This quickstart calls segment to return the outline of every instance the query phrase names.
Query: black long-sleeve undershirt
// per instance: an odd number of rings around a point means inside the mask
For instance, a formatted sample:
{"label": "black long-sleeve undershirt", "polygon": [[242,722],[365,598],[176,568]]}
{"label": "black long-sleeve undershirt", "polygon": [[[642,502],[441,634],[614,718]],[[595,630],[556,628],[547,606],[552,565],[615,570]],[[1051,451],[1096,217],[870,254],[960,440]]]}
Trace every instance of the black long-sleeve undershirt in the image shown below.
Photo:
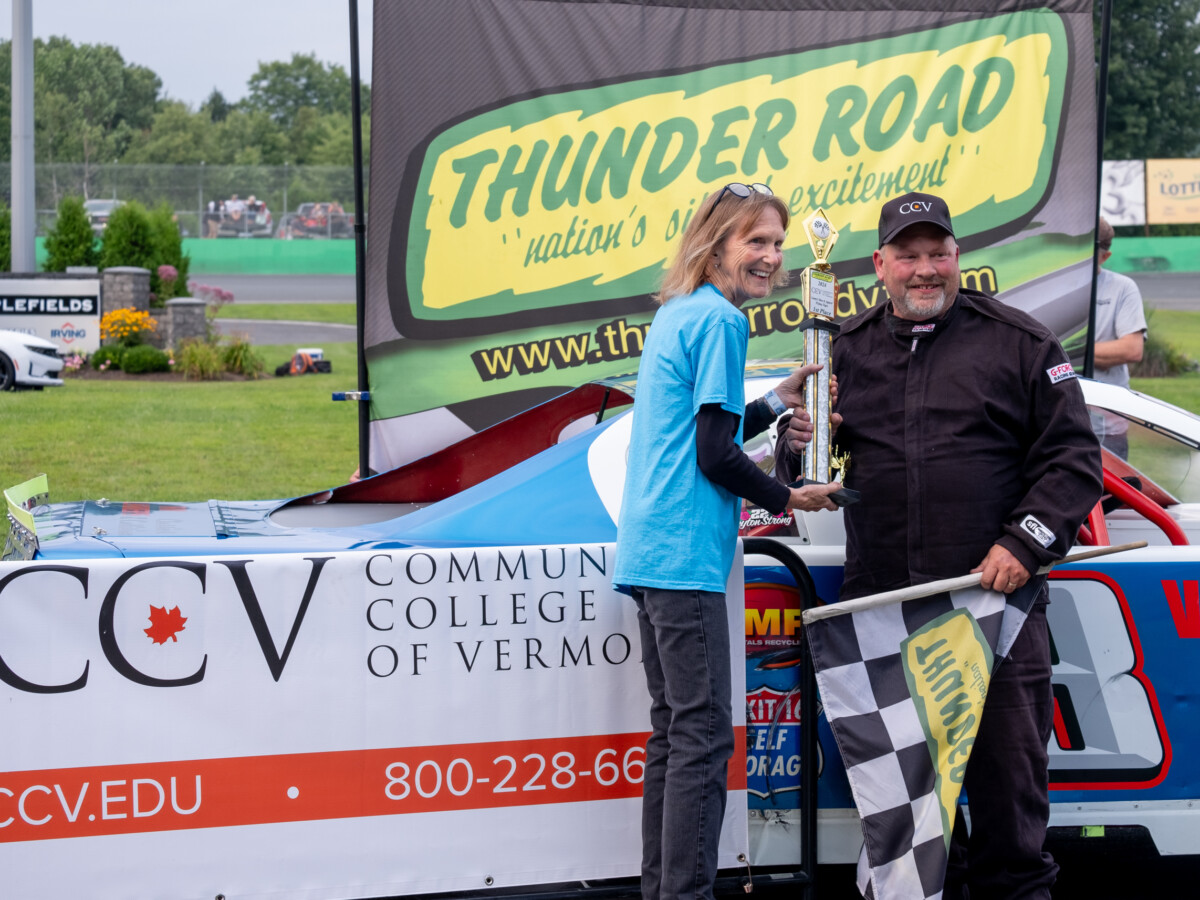
{"label": "black long-sleeve undershirt", "polygon": [[788,488],[763,472],[750,460],[736,443],[736,436],[740,423],[744,421],[744,438],[748,439],[762,432],[774,421],[775,416],[765,402],[757,399],[748,404],[741,420],[736,415],[716,404],[703,404],[696,416],[696,445],[698,466],[707,478],[737,496],[745,498],[775,514],[783,513],[791,493]]}

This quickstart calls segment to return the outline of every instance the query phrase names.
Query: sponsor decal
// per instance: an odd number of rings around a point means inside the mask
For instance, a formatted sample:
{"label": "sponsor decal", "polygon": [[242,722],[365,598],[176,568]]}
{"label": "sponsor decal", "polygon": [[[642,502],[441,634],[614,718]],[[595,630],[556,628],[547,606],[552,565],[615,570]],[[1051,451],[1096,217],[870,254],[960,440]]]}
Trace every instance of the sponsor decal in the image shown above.
{"label": "sponsor decal", "polygon": [[794,521],[789,510],[777,515],[759,507],[754,507],[743,510],[739,525],[739,532],[748,532],[753,529],[774,526],[778,528],[790,528],[794,525]]}
{"label": "sponsor decal", "polygon": [[1047,548],[1054,542],[1055,538],[1054,533],[1035,517],[1031,515],[1027,515],[1020,524],[1020,528],[1032,536],[1038,543]]}
{"label": "sponsor decal", "polygon": [[[1050,602],[1046,613],[1051,635],[1054,709],[1053,737],[1049,743],[1049,781],[1052,790],[1106,791],[1157,786],[1167,777],[1172,761],[1171,741],[1152,681],[1145,669],[1142,644],[1126,592],[1150,599],[1150,589],[1161,582],[1169,604],[1175,580],[1149,579],[1122,583],[1099,571],[1057,570],[1050,573]],[[1167,653],[1165,645],[1157,645],[1156,660],[1161,666]],[[1191,715],[1186,698],[1174,697],[1173,701]],[[1192,796],[1190,775],[1183,793],[1163,796]]]}
{"label": "sponsor decal", "polygon": [[1066,380],[1077,377],[1075,370],[1070,363],[1064,363],[1047,369],[1046,372],[1053,385]]}
{"label": "sponsor decal", "polygon": [[981,718],[993,661],[993,654],[973,615],[965,609],[957,609],[935,619],[909,636],[901,644],[901,662],[936,772],[935,785],[941,808],[944,834],[949,835],[967,764]]}
{"label": "sponsor decal", "polygon": [[1173,622],[1180,638],[1192,639],[1200,638],[1200,580],[1188,579],[1181,582],[1176,580],[1162,580],[1161,585],[1169,606]]}
{"label": "sponsor decal", "polygon": [[912,330],[914,334],[917,333],[932,333],[936,328],[936,324],[931,323],[929,324],[921,324],[914,326]]}
{"label": "sponsor decal", "polygon": [[78,339],[86,339],[88,333],[86,328],[76,328],[71,322],[64,322],[60,327],[52,328],[50,332],[50,339],[61,342],[65,344],[69,344]]}

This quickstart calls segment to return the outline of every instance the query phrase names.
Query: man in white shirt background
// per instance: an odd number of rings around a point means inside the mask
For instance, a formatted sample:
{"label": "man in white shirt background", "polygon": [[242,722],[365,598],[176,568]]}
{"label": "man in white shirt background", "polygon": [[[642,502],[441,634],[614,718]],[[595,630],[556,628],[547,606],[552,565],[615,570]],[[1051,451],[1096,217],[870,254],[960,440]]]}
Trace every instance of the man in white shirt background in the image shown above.
{"label": "man in white shirt background", "polygon": [[[1096,295],[1096,323],[1094,353],[1094,376],[1097,381],[1129,387],[1129,365],[1142,359],[1147,328],[1140,291],[1136,283],[1129,277],[1101,267],[1112,255],[1111,247],[1115,229],[1103,218],[1099,218],[1097,239],[1099,247]],[[1128,457],[1127,421],[1117,415],[1092,413],[1093,427],[1102,445],[1123,459]]]}

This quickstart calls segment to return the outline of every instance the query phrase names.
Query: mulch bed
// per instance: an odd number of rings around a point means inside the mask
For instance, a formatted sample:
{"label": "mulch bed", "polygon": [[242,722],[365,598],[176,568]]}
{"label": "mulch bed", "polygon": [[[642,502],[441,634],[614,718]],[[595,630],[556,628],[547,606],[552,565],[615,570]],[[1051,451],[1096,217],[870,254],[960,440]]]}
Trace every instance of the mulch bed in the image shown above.
{"label": "mulch bed", "polygon": [[[194,383],[196,380],[185,378],[182,372],[161,372],[138,374],[130,374],[118,369],[99,371],[86,366],[74,373],[64,373],[60,376],[67,382],[79,380],[86,381],[125,381]],[[212,381],[243,381],[248,380],[245,376],[227,372]],[[272,372],[263,372],[262,378],[274,377]]]}

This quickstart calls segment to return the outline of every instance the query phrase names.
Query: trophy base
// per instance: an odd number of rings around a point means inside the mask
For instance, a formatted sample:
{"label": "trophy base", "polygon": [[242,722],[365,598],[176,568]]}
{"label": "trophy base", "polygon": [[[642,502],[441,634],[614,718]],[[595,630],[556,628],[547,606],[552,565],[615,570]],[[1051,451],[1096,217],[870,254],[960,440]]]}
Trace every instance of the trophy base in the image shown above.
{"label": "trophy base", "polygon": [[[861,495],[858,491],[844,487],[839,490],[829,495],[829,499],[836,505],[840,507],[844,507],[859,502]],[[809,485],[816,485],[824,483],[806,478],[802,478],[788,484],[788,488],[798,488]]]}

